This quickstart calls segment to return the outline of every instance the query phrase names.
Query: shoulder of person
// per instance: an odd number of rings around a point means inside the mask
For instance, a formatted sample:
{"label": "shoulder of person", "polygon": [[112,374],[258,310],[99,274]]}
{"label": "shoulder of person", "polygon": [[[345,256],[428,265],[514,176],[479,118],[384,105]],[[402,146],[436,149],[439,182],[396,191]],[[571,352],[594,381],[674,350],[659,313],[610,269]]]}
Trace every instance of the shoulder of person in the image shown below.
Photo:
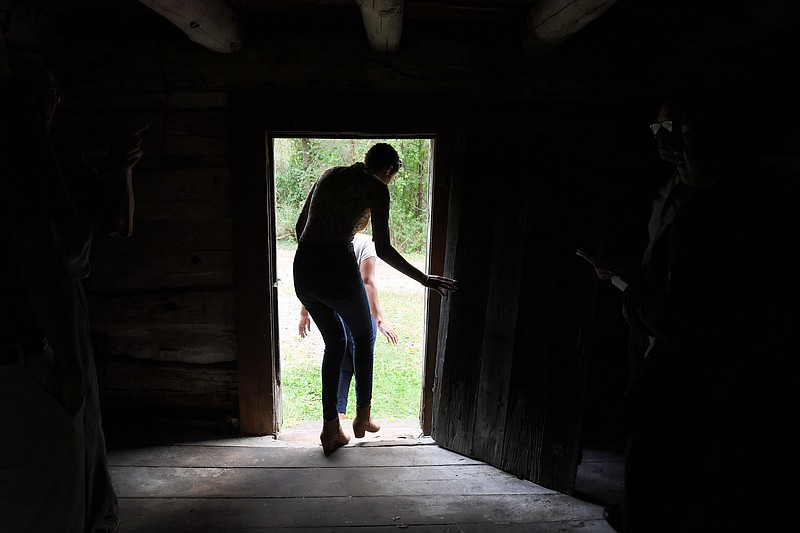
{"label": "shoulder of person", "polygon": [[350,168],[364,174],[366,176],[368,176],[376,181],[382,185],[386,185],[379,179],[378,179],[377,175],[362,162],[355,162]]}
{"label": "shoulder of person", "polygon": [[363,246],[372,243],[372,236],[361,232],[359,232],[354,235],[353,242],[354,245],[359,245]]}
{"label": "shoulder of person", "polygon": [[359,232],[354,235],[353,244],[354,251],[359,264],[360,264],[367,259],[377,256],[372,236],[361,232]]}

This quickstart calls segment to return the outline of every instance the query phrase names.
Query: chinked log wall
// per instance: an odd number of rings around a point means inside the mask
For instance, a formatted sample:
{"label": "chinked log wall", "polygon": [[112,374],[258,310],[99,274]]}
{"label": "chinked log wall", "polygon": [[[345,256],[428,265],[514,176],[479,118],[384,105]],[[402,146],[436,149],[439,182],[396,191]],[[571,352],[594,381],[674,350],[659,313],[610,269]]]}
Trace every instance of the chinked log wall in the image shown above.
{"label": "chinked log wall", "polygon": [[[53,64],[67,96],[56,117],[56,126],[91,157],[103,158],[109,138],[121,128],[151,123],[145,135],[145,155],[135,170],[136,222],[133,238],[126,240],[98,238],[93,253],[94,271],[88,282],[104,406],[152,407],[161,415],[173,408],[209,413],[237,414],[236,340],[231,219],[231,173],[228,92],[242,90],[264,90],[263,108],[293,106],[292,100],[272,101],[269,91],[369,94],[392,109],[395,101],[416,99],[419,117],[436,111],[426,107],[427,94],[451,94],[474,99],[454,112],[466,118],[480,113],[481,108],[506,96],[559,93],[569,84],[551,72],[545,84],[534,79],[536,69],[501,56],[491,36],[467,43],[438,39],[409,39],[401,55],[377,58],[363,40],[360,29],[348,39],[323,37],[335,26],[325,21],[323,33],[304,27],[301,40],[273,25],[265,38],[255,34],[243,51],[234,55],[214,54],[185,39],[160,17],[149,12],[134,23],[120,25],[118,21],[86,18],[62,20],[67,52]],[[495,160],[502,152],[483,152],[477,147],[464,167]],[[492,112],[474,120],[474,127],[492,129]],[[380,119],[390,131],[396,117],[389,111]],[[479,204],[468,209],[484,209],[479,228],[494,215]],[[148,27],[147,37],[134,29]]]}
{"label": "chinked log wall", "polygon": [[[462,285],[443,310],[435,397],[433,437],[442,445],[558,490],[570,491],[579,453],[584,382],[593,334],[588,318],[594,295],[594,279],[573,255],[577,245],[600,246],[605,187],[619,175],[618,192],[641,179],[643,160],[650,160],[651,140],[639,146],[631,133],[651,118],[649,113],[626,122],[635,105],[593,105],[588,88],[504,54],[491,43],[411,40],[397,57],[377,57],[361,39],[325,39],[308,30],[303,39],[280,37],[251,41],[240,54],[219,56],[171,34],[93,35],[76,24],[69,53],[57,65],[67,97],[57,119],[59,129],[90,154],[100,158],[115,127],[151,123],[145,138],[146,154],[136,169],[136,229],[130,241],[99,238],[93,254],[94,271],[88,284],[105,407],[146,407],[156,416],[167,416],[170,410],[236,415],[238,408],[233,252],[231,188],[233,177],[231,114],[251,113],[269,119],[272,112],[288,118],[314,116],[305,106],[319,93],[334,103],[325,112],[348,117],[348,125],[369,120],[371,130],[395,131],[398,121],[407,124],[437,115],[441,124],[460,123],[459,130],[448,132],[460,147],[448,155],[454,164],[440,173],[442,187],[451,189],[447,250],[448,270]],[[247,90],[263,96],[231,112],[232,95]],[[550,99],[554,94],[576,102],[559,106]]]}
{"label": "chinked log wall", "polygon": [[72,101],[57,112],[57,129],[103,167],[110,137],[141,124],[151,124],[145,135],[145,155],[135,169],[134,186],[136,201],[134,235],[128,240],[97,235],[92,256],[93,271],[86,284],[90,299],[92,326],[105,408],[148,408],[153,416],[169,416],[170,412],[206,411],[205,416],[235,416],[238,406],[233,286],[228,118],[226,94],[204,94],[94,95],[90,97],[71,96]]}
{"label": "chinked log wall", "polygon": [[[104,407],[146,407],[155,418],[179,411],[238,414],[231,212],[232,148],[227,92],[242,89],[265,91],[254,109],[269,119],[269,109],[293,109],[300,116],[302,104],[289,97],[274,101],[273,91],[348,95],[337,112],[357,123],[359,115],[391,132],[398,117],[406,123],[438,113],[443,124],[456,117],[462,125],[460,160],[444,173],[444,187],[454,184],[450,207],[449,270],[463,285],[446,307],[437,380],[433,435],[439,444],[561,491],[571,491],[578,457],[589,326],[578,324],[592,295],[592,278],[577,267],[574,249],[590,225],[577,226],[601,208],[598,202],[585,211],[586,198],[597,198],[610,170],[593,171],[587,163],[600,160],[605,137],[598,138],[581,120],[599,121],[600,113],[564,112],[526,100],[539,90],[545,95],[561,87],[557,77],[547,77],[548,85],[515,69],[500,72],[485,50],[451,43],[434,43],[391,59],[376,59],[363,41],[339,41],[335,48],[324,40],[284,41],[256,44],[236,56],[217,56],[180,40],[132,38],[130,47],[152,51],[148,54],[112,54],[98,61],[97,42],[80,35],[73,53],[60,63],[67,99],[58,119],[59,127],[91,155],[101,156],[115,125],[152,124],[145,138],[145,156],[136,169],[136,229],[131,240],[97,239],[89,285]],[[448,108],[431,107],[431,93],[452,100]],[[386,105],[358,107],[360,98]]]}

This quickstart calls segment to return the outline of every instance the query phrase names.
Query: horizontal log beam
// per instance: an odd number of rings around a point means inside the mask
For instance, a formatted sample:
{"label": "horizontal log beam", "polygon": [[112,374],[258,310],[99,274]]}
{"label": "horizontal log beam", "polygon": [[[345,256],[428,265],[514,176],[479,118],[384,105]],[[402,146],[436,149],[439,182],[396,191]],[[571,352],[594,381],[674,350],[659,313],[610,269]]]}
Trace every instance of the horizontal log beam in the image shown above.
{"label": "horizontal log beam", "polygon": [[364,26],[371,48],[377,53],[396,53],[399,49],[403,23],[404,0],[355,0],[361,11]]}
{"label": "horizontal log beam", "polygon": [[604,13],[607,8],[614,4],[617,0],[539,0],[523,19],[523,43],[528,46],[541,47],[546,50],[558,45]]}
{"label": "horizontal log beam", "polygon": [[187,35],[192,41],[199,44],[212,51],[222,53],[233,53],[240,50],[244,41],[244,32],[238,21],[234,8],[225,0],[138,0],[143,4],[165,17]]}

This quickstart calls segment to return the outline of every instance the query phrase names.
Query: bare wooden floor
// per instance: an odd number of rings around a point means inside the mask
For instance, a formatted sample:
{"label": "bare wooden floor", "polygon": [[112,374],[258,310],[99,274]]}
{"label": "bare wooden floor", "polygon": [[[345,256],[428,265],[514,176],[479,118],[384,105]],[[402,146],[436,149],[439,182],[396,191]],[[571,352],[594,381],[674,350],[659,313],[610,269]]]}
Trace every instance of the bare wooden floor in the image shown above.
{"label": "bare wooden floor", "polygon": [[244,438],[177,431],[170,435],[142,435],[110,441],[109,452],[113,480],[119,496],[121,517],[120,533],[201,532],[332,532],[351,528],[364,533],[403,530],[422,532],[613,532],[602,518],[602,505],[555,492],[477,461],[442,449],[429,438],[386,427],[382,435],[356,440],[326,458],[317,442],[306,441],[297,433],[277,439],[270,437]]}

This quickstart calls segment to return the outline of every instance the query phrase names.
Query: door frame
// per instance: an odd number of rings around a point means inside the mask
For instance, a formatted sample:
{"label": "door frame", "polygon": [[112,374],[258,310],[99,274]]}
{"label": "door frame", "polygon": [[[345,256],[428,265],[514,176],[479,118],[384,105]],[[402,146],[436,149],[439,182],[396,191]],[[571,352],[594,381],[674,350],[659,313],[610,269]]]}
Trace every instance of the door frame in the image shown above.
{"label": "door frame", "polygon": [[[273,136],[328,136],[380,138],[433,138],[431,176],[429,184],[428,272],[441,273],[444,265],[444,243],[446,239],[451,172],[453,135],[436,129],[427,113],[396,113],[398,105],[392,104],[394,117],[407,117],[392,119],[392,130],[386,131],[385,114],[376,111],[387,104],[377,100],[324,96],[273,95],[244,93],[230,95],[232,153],[232,215],[234,260],[235,308],[239,393],[239,428],[242,435],[254,436],[277,435],[282,424],[282,398],[278,341],[278,320],[274,198],[274,179],[271,161]],[[428,290],[426,297],[425,353],[419,422],[424,434],[429,435],[432,427],[432,411],[438,343],[440,296]]]}

